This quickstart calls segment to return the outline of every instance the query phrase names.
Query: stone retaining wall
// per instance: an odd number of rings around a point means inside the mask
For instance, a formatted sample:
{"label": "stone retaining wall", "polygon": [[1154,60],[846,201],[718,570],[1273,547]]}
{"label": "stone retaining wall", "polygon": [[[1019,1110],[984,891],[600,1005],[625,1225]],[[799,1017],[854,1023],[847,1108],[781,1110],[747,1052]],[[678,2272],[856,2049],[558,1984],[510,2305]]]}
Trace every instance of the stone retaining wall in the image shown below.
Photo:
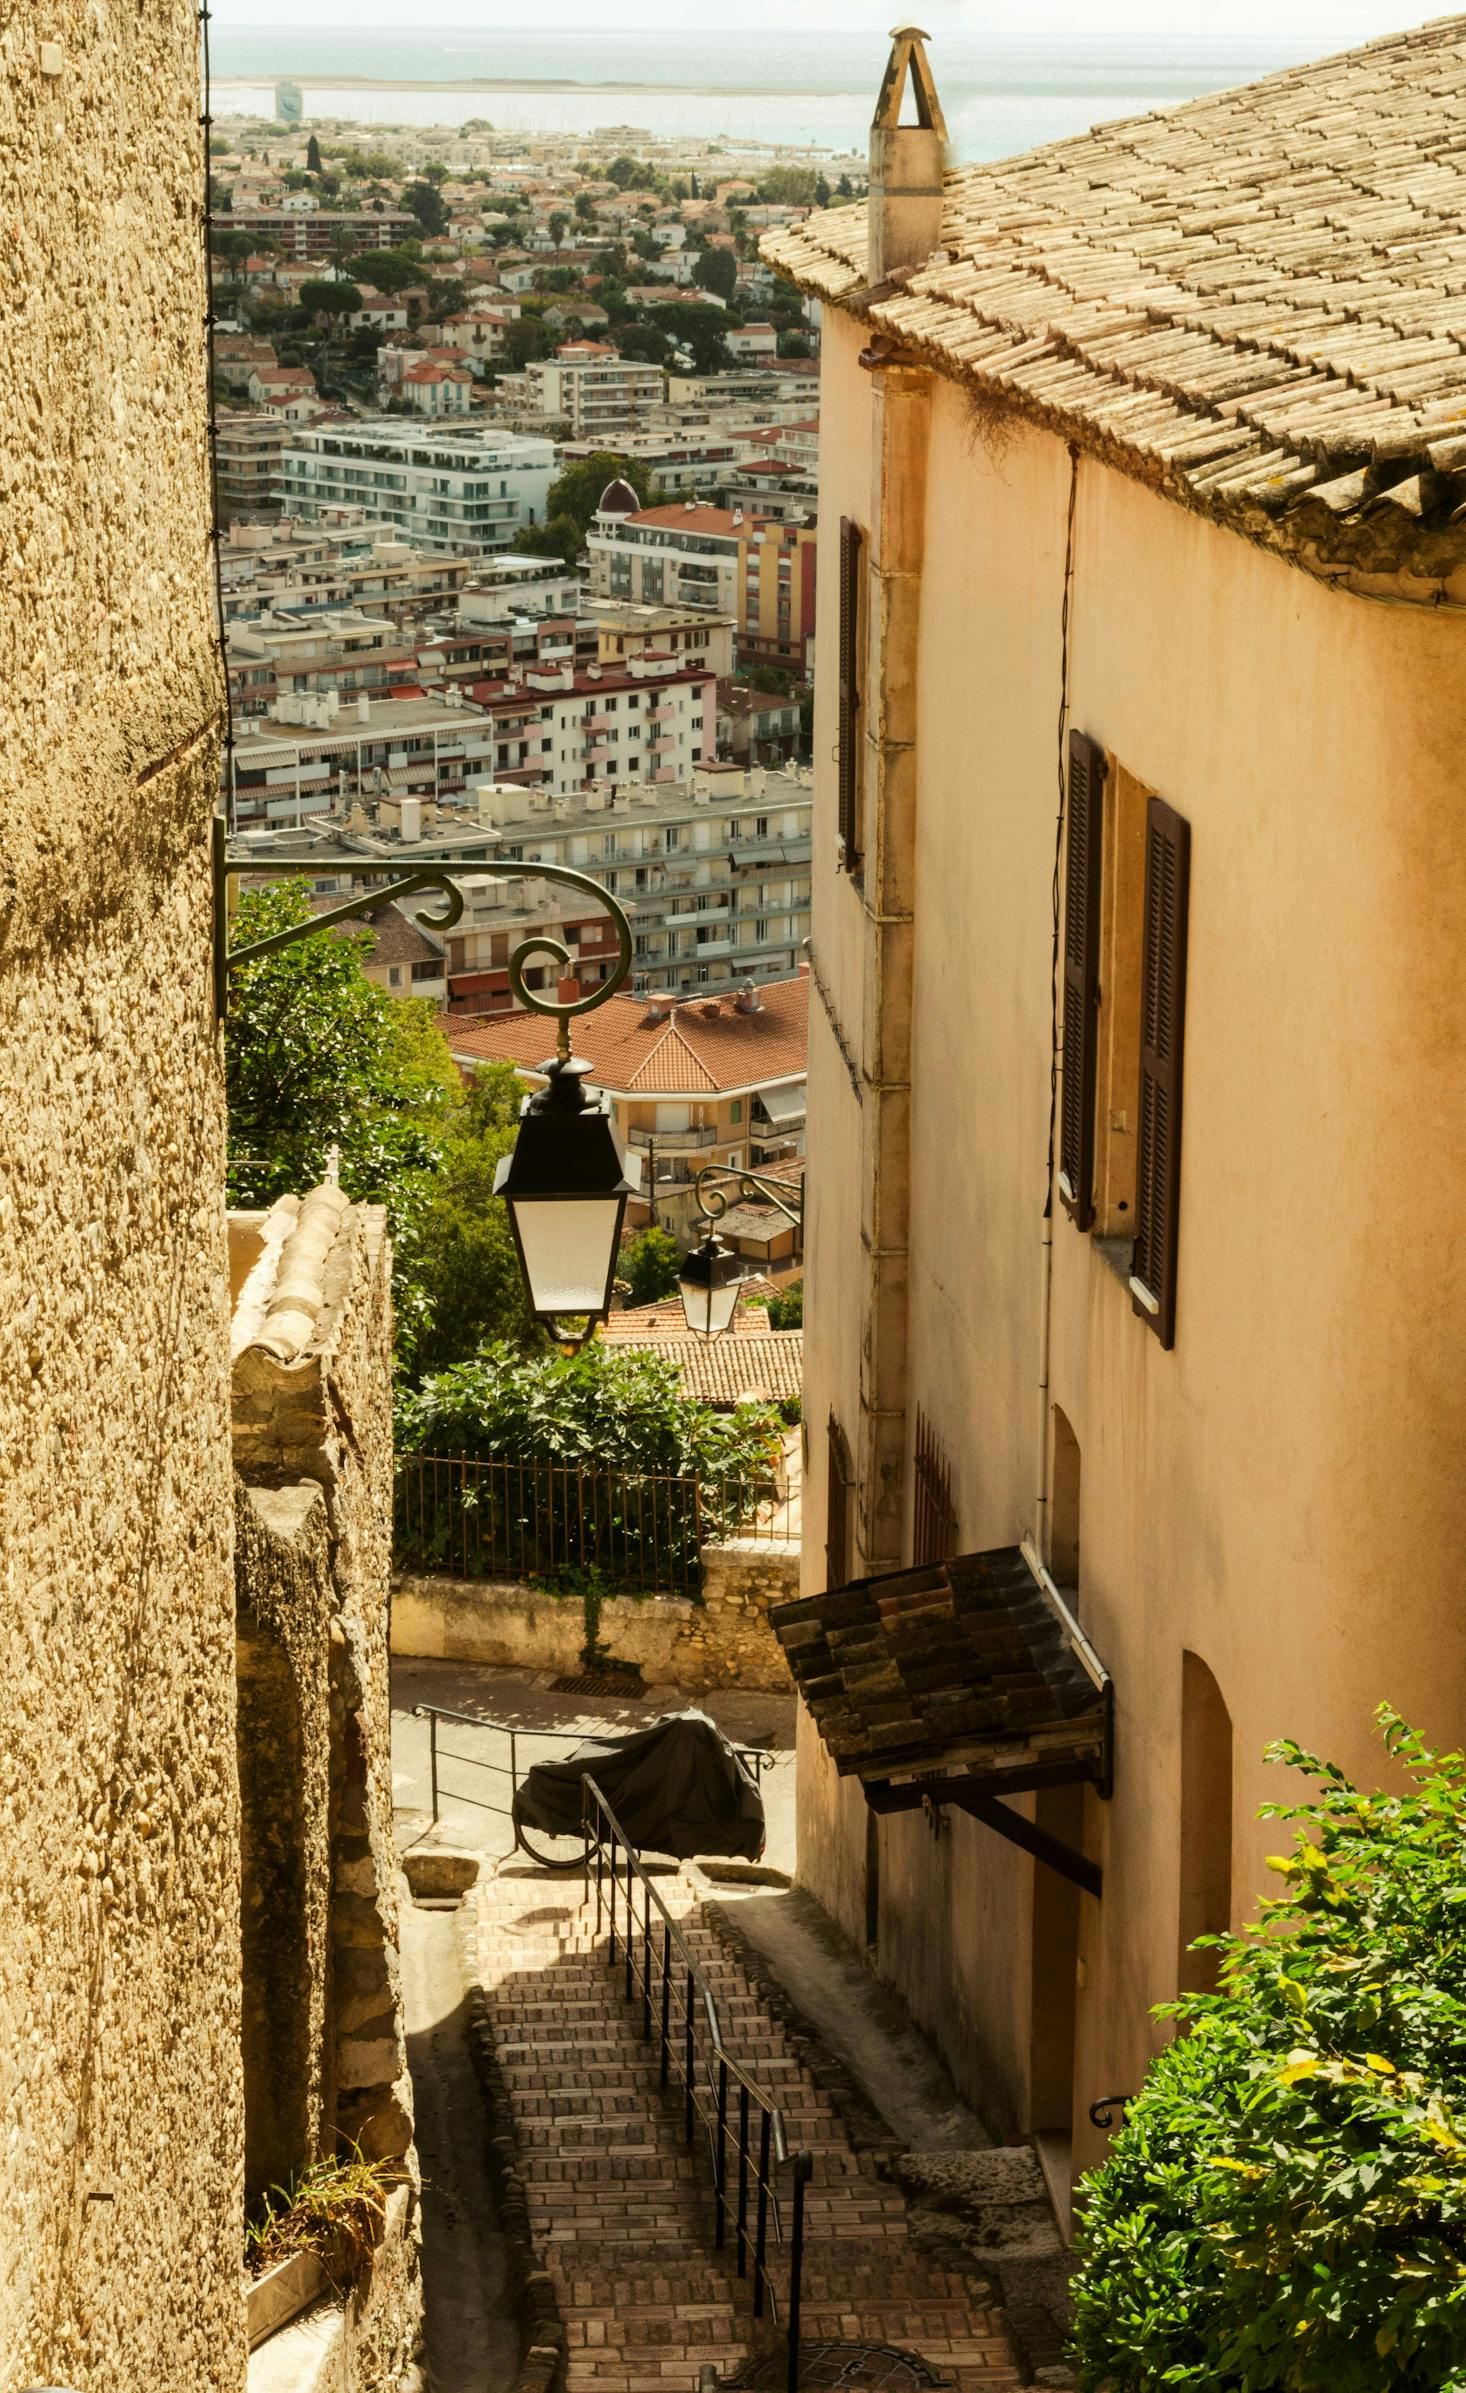
{"label": "stone retaining wall", "polygon": [[[799,1548],[797,1541],[744,1539],[705,1549],[703,1601],[658,1596],[605,1598],[600,1609],[599,1640],[612,1657],[638,1666],[648,1682],[694,1693],[719,1685],[780,1692],[791,1685],[787,1665],[766,1620],[769,1608],[798,1596]],[[518,1583],[424,1575],[400,1575],[394,1582],[391,1649],[398,1656],[478,1662],[568,1672],[579,1668],[586,1627],[581,1599]]]}

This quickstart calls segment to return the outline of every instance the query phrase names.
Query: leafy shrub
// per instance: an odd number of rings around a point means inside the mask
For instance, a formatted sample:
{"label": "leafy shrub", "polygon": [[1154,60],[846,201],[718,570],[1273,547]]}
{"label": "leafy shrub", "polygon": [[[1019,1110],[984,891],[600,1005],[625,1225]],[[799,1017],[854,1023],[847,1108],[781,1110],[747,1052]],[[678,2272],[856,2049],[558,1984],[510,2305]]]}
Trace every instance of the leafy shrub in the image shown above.
{"label": "leafy shrub", "polygon": [[[674,1364],[646,1352],[593,1342],[571,1358],[550,1351],[526,1357],[497,1341],[399,1399],[397,1437],[402,1463],[397,1542],[398,1558],[485,1576],[529,1567],[561,1584],[567,1571],[595,1570],[617,1585],[694,1584],[700,1545],[737,1532],[772,1493],[782,1431],[774,1410],[751,1404],[722,1414],[682,1396]],[[514,1472],[462,1474],[431,1469],[415,1475],[414,1454],[516,1464]]]}
{"label": "leafy shrub", "polygon": [[1407,1775],[1406,1793],[1361,1792],[1339,1771],[1286,1742],[1268,1753],[1321,1782],[1317,1800],[1264,1810],[1298,1824],[1293,1854],[1269,1862],[1289,1885],[1242,1936],[1206,1940],[1223,1948],[1221,1991],[1166,2006],[1191,2029],[1153,2062],[1106,2165],[1087,2182],[1076,2297],[1076,2354],[1088,2393],[1159,2393],[1160,2387],[1230,2393],[1466,2393],[1466,1762],[1434,1753],[1387,1707],[1379,1715],[1387,1751]]}

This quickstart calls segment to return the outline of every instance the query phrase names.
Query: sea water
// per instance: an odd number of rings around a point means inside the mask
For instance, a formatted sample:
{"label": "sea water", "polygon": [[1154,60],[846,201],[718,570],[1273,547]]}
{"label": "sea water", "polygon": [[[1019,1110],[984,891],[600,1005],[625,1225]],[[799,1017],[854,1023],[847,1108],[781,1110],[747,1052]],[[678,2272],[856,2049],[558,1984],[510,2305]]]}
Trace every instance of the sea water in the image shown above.
{"label": "sea water", "polygon": [[[307,77],[305,116],[402,127],[484,120],[499,130],[586,133],[627,130],[862,152],[888,44],[878,34],[854,33],[838,43],[812,35],[472,32],[466,28],[396,34],[228,27],[227,0],[214,0],[214,112],[272,115],[275,78]],[[942,40],[933,51],[954,151],[964,161],[1009,156],[1100,122],[1139,114],[1251,80],[1297,60],[1296,48],[1179,37],[1135,43]],[[369,89],[330,78],[371,78]]]}

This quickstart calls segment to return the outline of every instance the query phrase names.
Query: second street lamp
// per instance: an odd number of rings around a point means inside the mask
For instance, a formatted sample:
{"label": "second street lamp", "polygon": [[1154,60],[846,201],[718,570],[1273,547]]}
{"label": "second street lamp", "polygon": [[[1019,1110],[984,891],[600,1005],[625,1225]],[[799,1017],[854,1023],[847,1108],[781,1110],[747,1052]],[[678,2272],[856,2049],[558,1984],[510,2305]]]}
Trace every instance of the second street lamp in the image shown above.
{"label": "second street lamp", "polygon": [[731,1326],[743,1273],[739,1258],[717,1235],[716,1225],[728,1211],[729,1195],[723,1191],[729,1184],[737,1197],[762,1197],[799,1230],[803,1223],[803,1177],[796,1192],[757,1173],[737,1167],[709,1165],[698,1174],[694,1191],[699,1214],[709,1225],[704,1241],[686,1256],[678,1281],[687,1327],[697,1335],[713,1339]]}

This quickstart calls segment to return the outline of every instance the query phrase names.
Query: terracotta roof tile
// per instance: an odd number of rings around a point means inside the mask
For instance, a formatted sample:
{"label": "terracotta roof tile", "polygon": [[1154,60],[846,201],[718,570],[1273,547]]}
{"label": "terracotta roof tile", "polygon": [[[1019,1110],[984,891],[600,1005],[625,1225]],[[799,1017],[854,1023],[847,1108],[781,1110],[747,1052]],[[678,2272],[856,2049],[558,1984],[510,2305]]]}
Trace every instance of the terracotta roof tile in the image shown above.
{"label": "terracotta roof tile", "polygon": [[[647,998],[620,994],[574,1021],[575,1050],[590,1063],[593,1083],[614,1092],[642,1096],[713,1095],[803,1076],[807,1062],[808,980],[804,976],[760,985],[758,1011],[742,1014],[734,1005],[732,992],[678,1002],[670,1017],[652,1020]],[[506,1060],[533,1071],[554,1051],[554,1024],[547,1018],[518,1010],[486,1017],[442,1016],[442,1025],[456,1059],[467,1062]]]}
{"label": "terracotta roof tile", "polygon": [[1011,1547],[870,1578],[776,1609],[769,1616],[816,1727],[841,1772],[869,1781],[946,1766],[970,1769],[991,1785],[1034,1761],[1074,1766],[1075,1774],[1103,1775],[1108,1749],[1107,1704],[1060,1613],[1036,1580],[1019,1548]]}
{"label": "terracotta roof tile", "polygon": [[[922,267],[868,290],[866,206],[827,211],[766,237],[762,254],[803,288],[859,314],[900,353],[923,357],[1002,404],[1314,571],[1368,593],[1466,601],[1466,454],[1441,468],[1430,451],[1466,430],[1466,18],[1453,17],[1230,91],[948,175],[940,246]],[[1381,513],[1375,502],[1424,471],[1423,490]]]}

